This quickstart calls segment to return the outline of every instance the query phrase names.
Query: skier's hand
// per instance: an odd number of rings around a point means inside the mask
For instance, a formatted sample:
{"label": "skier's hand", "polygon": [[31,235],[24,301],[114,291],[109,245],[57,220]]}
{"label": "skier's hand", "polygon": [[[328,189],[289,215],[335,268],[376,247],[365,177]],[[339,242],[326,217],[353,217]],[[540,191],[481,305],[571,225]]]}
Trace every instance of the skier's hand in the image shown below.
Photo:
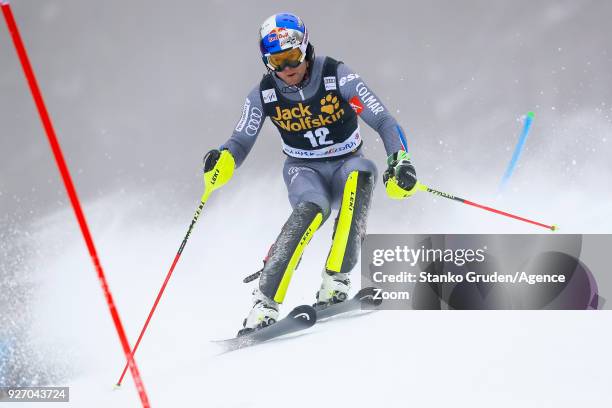
{"label": "skier's hand", "polygon": [[235,161],[229,150],[224,150],[212,149],[204,157],[203,161],[204,165],[204,176],[205,188],[211,191],[220,187],[227,183],[232,178],[235,167]]}
{"label": "skier's hand", "polygon": [[393,199],[402,199],[412,196],[417,190],[417,183],[416,172],[410,160],[409,154],[401,150],[390,155],[387,159],[388,168],[383,175],[383,180],[386,190],[388,196]]}

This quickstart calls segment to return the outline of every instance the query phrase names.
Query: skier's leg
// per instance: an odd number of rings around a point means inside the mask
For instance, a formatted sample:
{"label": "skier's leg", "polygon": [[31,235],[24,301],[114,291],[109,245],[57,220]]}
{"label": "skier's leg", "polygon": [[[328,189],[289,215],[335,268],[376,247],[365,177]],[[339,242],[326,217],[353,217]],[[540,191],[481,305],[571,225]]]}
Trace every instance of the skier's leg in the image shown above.
{"label": "skier's leg", "polygon": [[359,256],[361,243],[365,235],[368,211],[370,206],[373,188],[375,184],[376,168],[372,161],[359,156],[347,160],[334,174],[333,185],[334,197],[340,199],[340,208],[335,223],[331,247],[322,276],[323,280],[321,287],[317,295],[317,302],[323,304],[340,302],[346,300],[350,286],[349,274],[357,262]]}
{"label": "skier's leg", "polygon": [[270,249],[260,276],[259,288],[254,291],[254,307],[244,323],[245,329],[241,330],[239,334],[270,324],[277,320],[279,304],[283,302],[290,281],[305,248],[315,232],[328,216],[331,210],[330,192],[319,174],[310,168],[304,167],[285,165],[284,177],[288,190],[289,198],[293,211],[281,230],[275,242]]}
{"label": "skier's leg", "polygon": [[271,248],[260,277],[259,290],[266,296],[279,304],[283,302],[290,280],[305,248],[315,232],[323,222],[323,215],[322,210],[317,204],[310,202],[301,202],[296,205]]}

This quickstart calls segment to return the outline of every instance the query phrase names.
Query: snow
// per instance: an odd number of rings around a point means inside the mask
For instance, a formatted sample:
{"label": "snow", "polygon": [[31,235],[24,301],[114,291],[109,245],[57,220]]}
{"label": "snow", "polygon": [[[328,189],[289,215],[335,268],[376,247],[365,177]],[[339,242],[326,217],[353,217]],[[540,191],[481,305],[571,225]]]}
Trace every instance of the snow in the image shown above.
{"label": "snow", "polygon": [[[612,332],[606,323],[610,312],[484,312],[379,311],[355,318],[342,318],[322,323],[302,333],[243,350],[225,354],[211,341],[232,336],[249,310],[251,285],[241,284],[241,279],[256,268],[266,242],[247,236],[225,236],[224,214],[242,206],[240,200],[227,199],[222,189],[212,197],[192,235],[139,350],[136,358],[153,406],[267,407],[274,403],[306,408],[337,400],[348,406],[384,405],[389,406],[458,404],[458,399],[473,406],[546,406],[565,407],[612,400],[604,385],[612,356],[600,353],[612,340]],[[69,210],[42,219],[27,245],[40,248],[27,276],[38,288],[31,313],[35,318],[29,332],[35,349],[45,349],[46,369],[59,385],[71,386],[71,407],[128,407],[140,404],[128,372],[121,391],[111,388],[124,367],[123,355],[94,273]],[[159,208],[150,211],[157,216],[151,221],[142,210],[143,202],[151,203],[147,196],[128,199],[119,193],[85,206],[113,294],[128,334],[133,343],[191,219],[187,211],[182,224]],[[283,311],[287,312],[295,305],[312,302],[330,237],[330,225],[326,225],[314,238],[292,282]],[[277,214],[285,215],[281,189],[273,194]],[[45,243],[56,240],[62,242],[49,248]],[[255,204],[251,211],[259,211],[264,204]],[[373,219],[382,217],[374,210]]]}

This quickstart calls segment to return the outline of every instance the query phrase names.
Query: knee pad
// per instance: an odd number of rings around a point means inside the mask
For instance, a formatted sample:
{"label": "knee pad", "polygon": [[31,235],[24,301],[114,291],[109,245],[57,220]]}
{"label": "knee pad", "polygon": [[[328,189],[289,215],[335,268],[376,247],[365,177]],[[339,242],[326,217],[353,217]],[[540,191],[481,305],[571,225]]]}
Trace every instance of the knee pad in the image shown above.
{"label": "knee pad", "polygon": [[279,235],[270,250],[260,278],[259,287],[262,293],[278,303],[282,303],[292,276],[305,248],[323,221],[322,209],[316,204],[309,202],[303,202],[296,205],[292,213],[284,225]]}
{"label": "knee pad", "polygon": [[309,203],[318,206],[322,214],[323,218],[323,224],[327,219],[331,213],[331,204],[329,198],[322,193],[308,191],[299,195],[297,199],[298,203]]}
{"label": "knee pad", "polygon": [[331,248],[326,263],[326,271],[346,273],[350,272],[357,262],[361,244],[366,232],[367,215],[370,205],[374,183],[374,177],[370,172],[360,171],[353,171],[349,175],[345,183],[340,209],[335,223]]}

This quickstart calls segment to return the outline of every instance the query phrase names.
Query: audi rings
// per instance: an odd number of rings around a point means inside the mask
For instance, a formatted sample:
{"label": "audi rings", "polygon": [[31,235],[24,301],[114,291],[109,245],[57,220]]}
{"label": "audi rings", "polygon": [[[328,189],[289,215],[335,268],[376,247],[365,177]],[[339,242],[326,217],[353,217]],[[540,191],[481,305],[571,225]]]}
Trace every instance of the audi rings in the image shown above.
{"label": "audi rings", "polygon": [[260,127],[263,115],[261,110],[257,107],[253,106],[251,110],[246,128],[245,133],[250,136],[255,136],[257,133]]}

